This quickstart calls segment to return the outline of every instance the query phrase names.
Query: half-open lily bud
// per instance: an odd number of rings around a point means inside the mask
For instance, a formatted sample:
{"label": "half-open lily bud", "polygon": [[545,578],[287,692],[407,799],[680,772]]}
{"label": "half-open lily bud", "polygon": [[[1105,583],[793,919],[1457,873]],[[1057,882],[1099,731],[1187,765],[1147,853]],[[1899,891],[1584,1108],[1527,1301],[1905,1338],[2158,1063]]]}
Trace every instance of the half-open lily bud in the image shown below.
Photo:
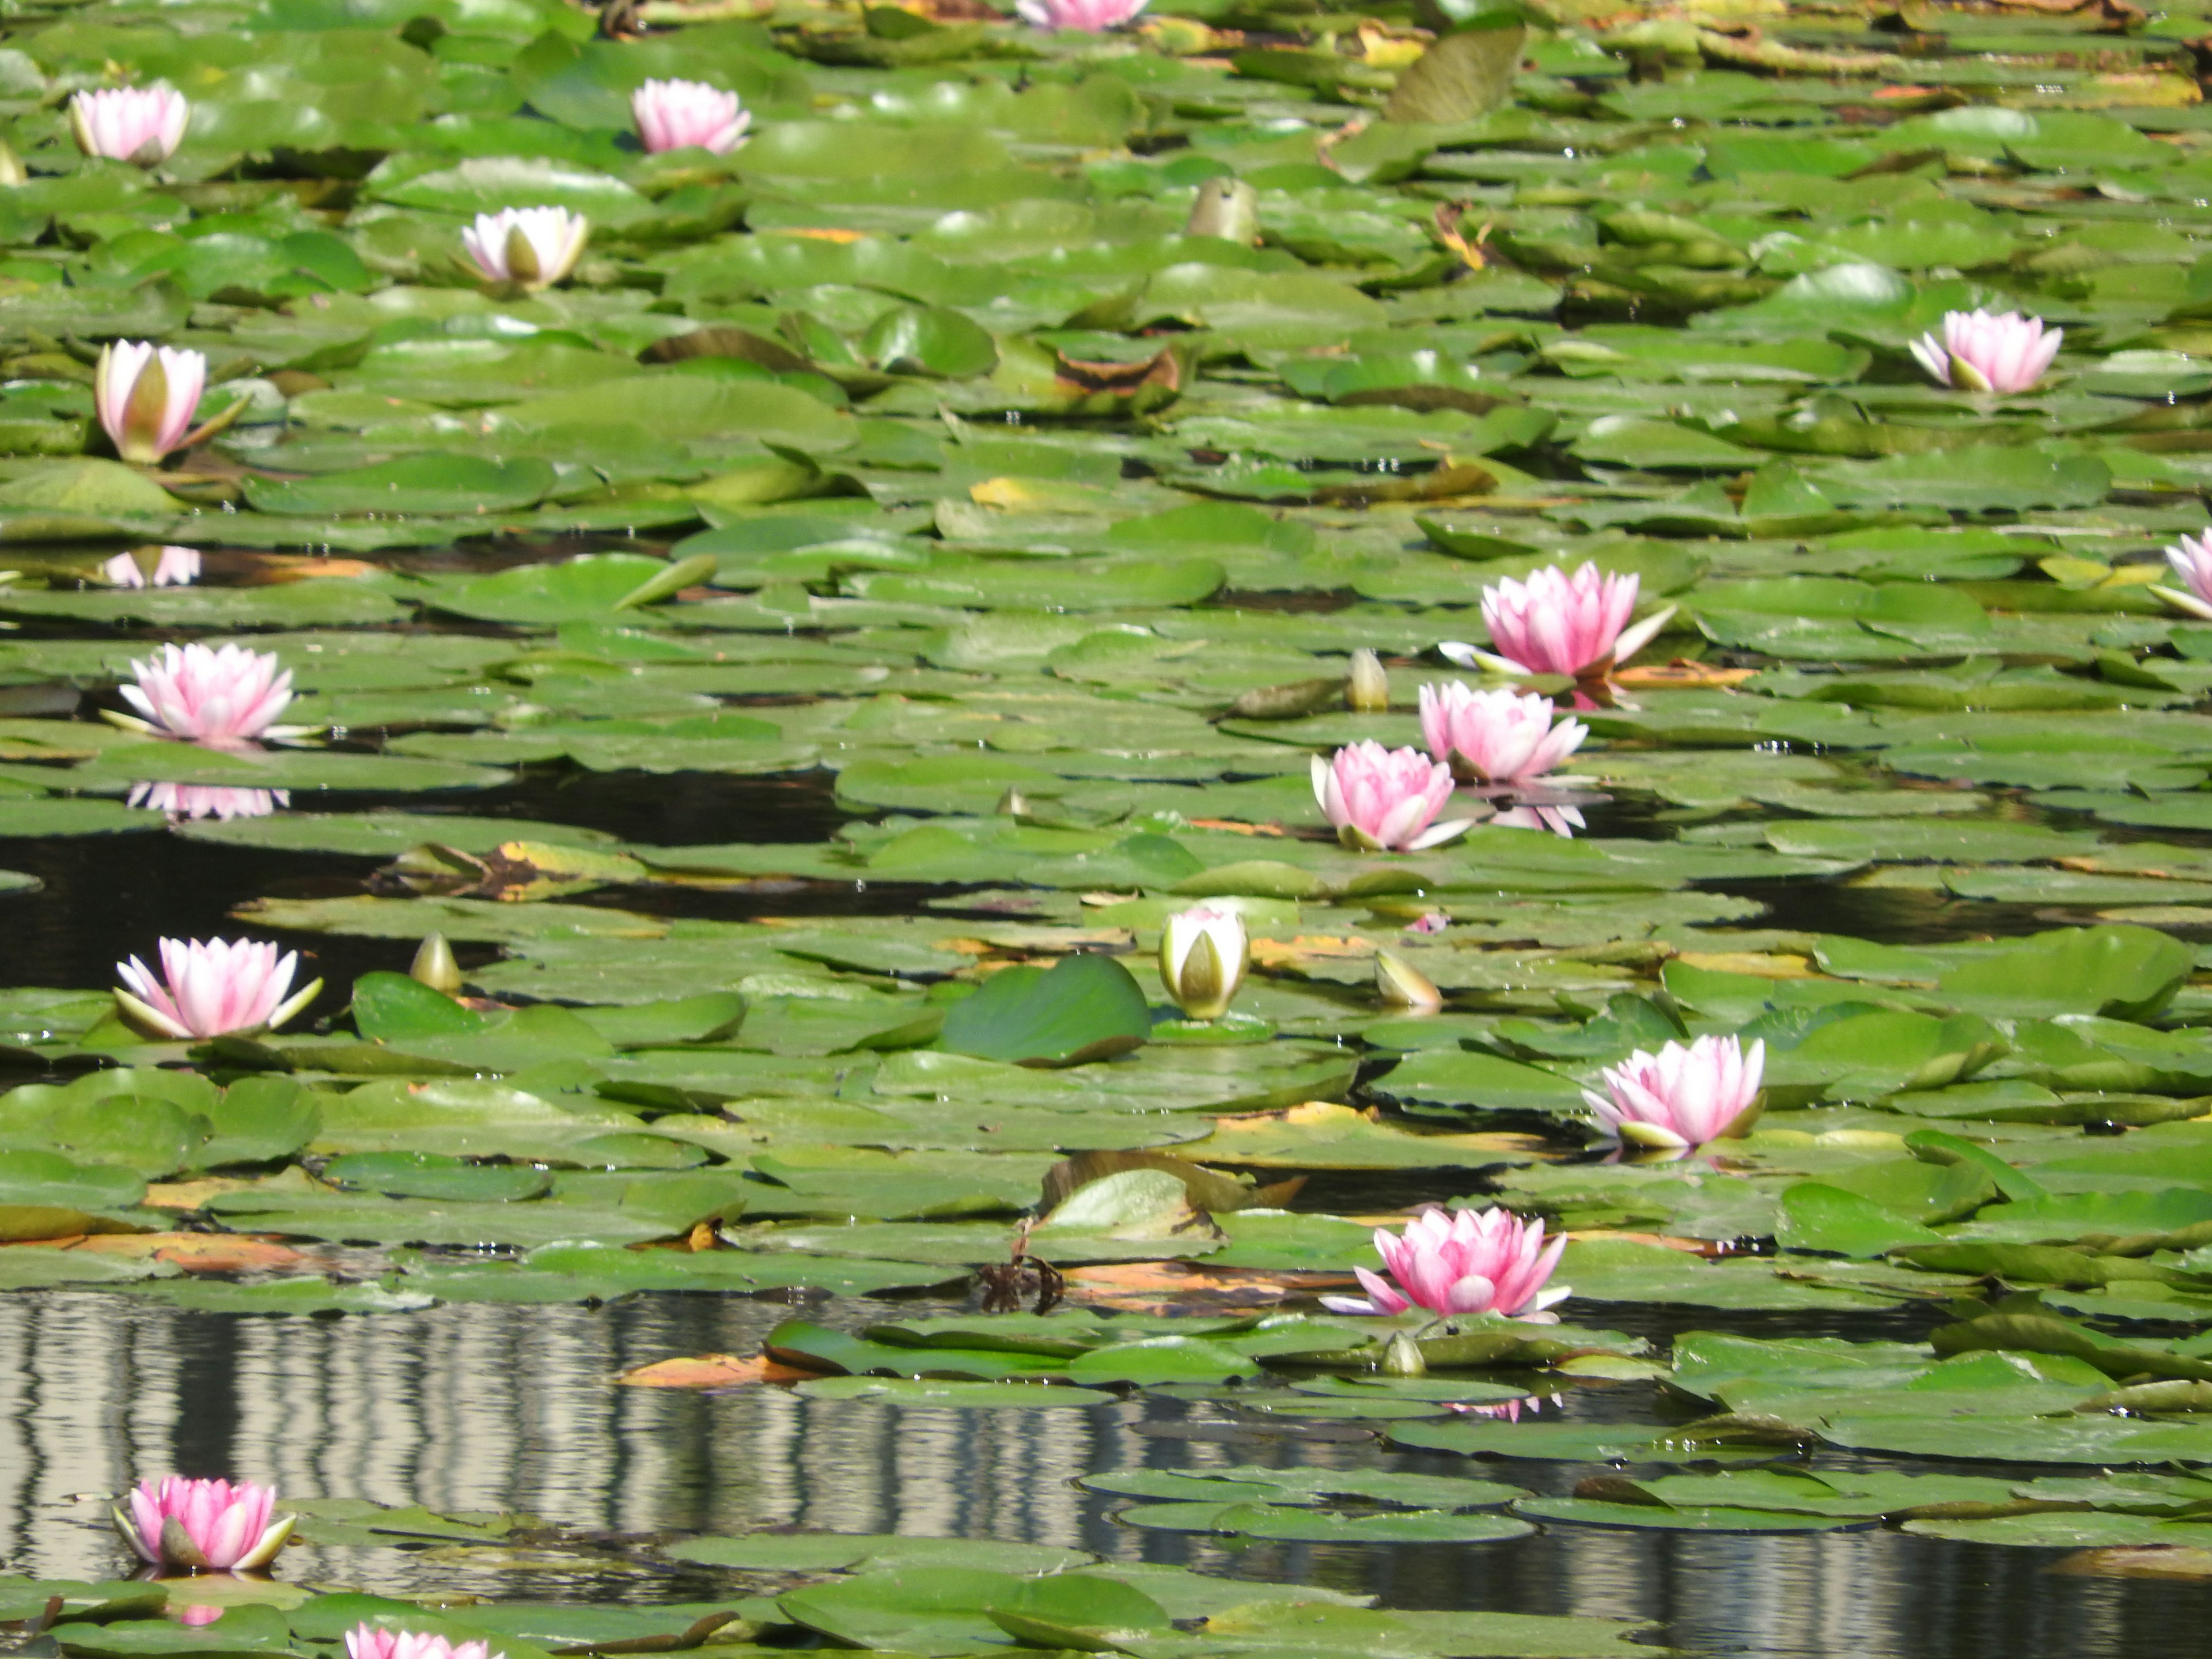
{"label": "half-open lily bud", "polygon": [[743,143],[752,116],[742,109],[738,95],[705,83],[679,79],[647,79],[632,94],[631,106],[645,149],[651,155],[693,146],[717,155],[726,155]]}
{"label": "half-open lily bud", "polygon": [[457,996],[464,986],[463,975],[449,943],[441,933],[433,933],[423,939],[409,969],[410,976],[421,983],[449,996]]}
{"label": "half-open lily bud", "polygon": [[183,95],[164,82],[148,87],[80,91],[70,97],[69,111],[72,133],[80,149],[88,156],[128,161],[149,168],[170,156],[180,143],[189,118],[189,104]]}
{"label": "half-open lily bud", "polygon": [[482,214],[462,234],[463,246],[480,273],[489,281],[513,283],[531,291],[549,288],[568,276],[580,257],[590,230],[587,219],[562,207],[507,208],[496,214]]}
{"label": "half-open lily bud", "polygon": [[94,403],[99,421],[123,460],[149,465],[208,434],[214,423],[195,434],[191,427],[206,384],[206,357],[196,351],[124,340],[103,347],[94,373]]}
{"label": "half-open lily bud", "polygon": [[1226,1012],[1249,969],[1249,939],[1242,917],[1233,910],[1202,905],[1170,915],[1163,927],[1159,951],[1159,972],[1169,994],[1189,1019],[1215,1020]]}
{"label": "half-open lily bud", "polygon": [[1384,1004],[1414,1015],[1431,1015],[1442,1010],[1443,997],[1438,988],[1401,954],[1383,947],[1376,955],[1376,980],[1377,991]]}
{"label": "half-open lily bud", "polygon": [[1349,708],[1358,713],[1386,713],[1389,706],[1389,689],[1388,674],[1376,653],[1369,648],[1359,648],[1351,654],[1346,702]]}

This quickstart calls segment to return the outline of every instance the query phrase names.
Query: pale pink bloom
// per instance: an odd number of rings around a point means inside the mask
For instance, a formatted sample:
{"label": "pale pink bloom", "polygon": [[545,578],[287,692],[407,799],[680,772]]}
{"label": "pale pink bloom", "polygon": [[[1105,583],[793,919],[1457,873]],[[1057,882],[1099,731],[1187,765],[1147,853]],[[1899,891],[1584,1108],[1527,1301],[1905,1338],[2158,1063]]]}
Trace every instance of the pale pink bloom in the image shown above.
{"label": "pale pink bloom", "polygon": [[482,214],[462,234],[464,247],[483,276],[492,282],[516,283],[526,289],[544,289],[559,282],[574,268],[584,248],[589,228],[586,217],[557,206],[504,209],[496,214]]}
{"label": "pale pink bloom", "polygon": [[1437,934],[1446,931],[1450,924],[1450,918],[1448,913],[1442,911],[1429,911],[1407,924],[1406,931],[1422,935]]}
{"label": "pale pink bloom", "polygon": [[1455,787],[1449,767],[1435,763],[1410,746],[1390,751],[1371,739],[1339,750],[1332,764],[1316,755],[1311,761],[1312,782],[1321,808],[1345,845],[1364,850],[1419,851],[1447,842],[1470,827],[1472,818],[1433,823]]}
{"label": "pale pink bloom", "polygon": [[1737,1037],[1706,1036],[1686,1046],[1670,1040],[1656,1055],[1638,1049],[1619,1066],[1601,1072],[1611,1098],[1585,1090],[1584,1096],[1606,1137],[1656,1148],[1691,1148],[1744,1129],[1758,1098],[1764,1060],[1763,1039],[1744,1052]]}
{"label": "pale pink bloom", "polygon": [[1452,766],[1456,757],[1474,781],[1488,783],[1525,780],[1552,770],[1573,753],[1588,734],[1588,727],[1571,718],[1554,724],[1552,700],[1537,695],[1521,696],[1507,687],[1475,692],[1460,681],[1442,686],[1423,685],[1419,693],[1421,728],[1427,748],[1437,762]]}
{"label": "pale pink bloom", "polygon": [[101,566],[102,578],[112,586],[127,588],[190,585],[197,581],[203,569],[199,550],[190,547],[164,544],[157,549],[158,558],[149,576],[135,553],[117,553]]}
{"label": "pale pink bloom", "polygon": [[698,82],[647,79],[632,94],[631,106],[645,149],[650,154],[696,146],[718,155],[726,155],[744,143],[752,116],[742,108],[738,95]]}
{"label": "pale pink bloom", "polygon": [[1672,606],[1629,629],[1641,581],[1638,575],[1601,574],[1595,563],[1585,562],[1571,577],[1558,565],[1541,566],[1523,581],[1504,577],[1482,592],[1481,611],[1495,650],[1488,653],[1450,642],[1441,647],[1444,654],[1464,665],[1480,665],[1508,674],[1552,673],[1582,678],[1602,676],[1650,641],[1673,615]]}
{"label": "pale pink bloom", "polygon": [[273,1560],[294,1527],[295,1518],[289,1516],[272,1521],[276,1489],[252,1483],[168,1476],[160,1482],[144,1481],[130,1493],[128,1510],[119,1506],[112,1512],[118,1531],[143,1560],[156,1566],[221,1571],[261,1568]]}
{"label": "pale pink bloom", "polygon": [[126,988],[113,992],[119,1007],[154,1030],[176,1040],[206,1039],[230,1033],[277,1028],[306,1006],[322,987],[318,979],[287,1002],[286,996],[297,967],[297,953],[279,955],[276,945],[255,941],[164,939],[158,941],[163,975],[158,979],[136,956],[116,967]]}
{"label": "pale pink bloom", "polygon": [[2152,590],[2182,611],[2203,618],[2212,619],[2212,531],[2196,537],[2183,534],[2179,544],[2165,550],[2167,562],[2180,580],[2181,586],[2156,586]]}
{"label": "pale pink bloom", "polygon": [[143,781],[132,784],[128,797],[128,805],[163,811],[173,819],[184,820],[213,817],[222,820],[272,815],[279,805],[289,805],[289,791],[230,787]]}
{"label": "pale pink bloom", "polygon": [[1978,308],[1971,313],[1948,312],[1943,319],[1942,340],[1930,331],[1911,343],[1911,351],[1938,383],[1974,392],[2018,392],[2029,390],[2047,373],[2063,343],[2063,329],[2045,330],[2042,320],[2012,311],[1999,314]]}
{"label": "pale pink bloom", "polygon": [[1100,33],[1128,22],[1144,10],[1148,0],[1018,0],[1017,10],[1023,19],[1039,29]]}
{"label": "pale pink bloom", "polygon": [[455,1644],[442,1636],[373,1626],[364,1622],[345,1634],[344,1644],[349,1659],[501,1659],[489,1654],[489,1642],[482,1639]]}
{"label": "pale pink bloom", "polygon": [[291,678],[275,653],[256,653],[233,643],[215,649],[197,642],[180,647],[167,644],[157,657],[131,662],[137,684],[119,687],[121,695],[161,734],[215,744],[238,744],[267,732],[292,697]]}
{"label": "pale pink bloom", "polygon": [[1353,1269],[1368,1295],[1365,1299],[1324,1296],[1323,1304],[1341,1313],[1397,1315],[1416,1305],[1441,1316],[1492,1313],[1533,1319],[1571,1292],[1567,1285],[1546,1288],[1567,1242],[1562,1235],[1546,1245],[1543,1221],[1526,1221],[1506,1208],[1464,1209],[1452,1214],[1431,1206],[1419,1212],[1398,1237],[1377,1229],[1374,1243],[1395,1285],[1363,1267]]}
{"label": "pale pink bloom", "polygon": [[184,136],[189,115],[188,100],[165,82],[149,87],[77,92],[70,100],[69,111],[73,134],[81,149],[91,156],[129,161],[151,167],[173,153]]}
{"label": "pale pink bloom", "polygon": [[175,1616],[179,1622],[189,1627],[198,1627],[212,1624],[222,1618],[224,1609],[217,1605],[186,1605],[176,1610]]}
{"label": "pale pink bloom", "polygon": [[95,368],[94,400],[99,422],[124,460],[149,465],[186,444],[206,383],[207,361],[201,352],[154,345],[150,343],[122,341],[103,347]]}

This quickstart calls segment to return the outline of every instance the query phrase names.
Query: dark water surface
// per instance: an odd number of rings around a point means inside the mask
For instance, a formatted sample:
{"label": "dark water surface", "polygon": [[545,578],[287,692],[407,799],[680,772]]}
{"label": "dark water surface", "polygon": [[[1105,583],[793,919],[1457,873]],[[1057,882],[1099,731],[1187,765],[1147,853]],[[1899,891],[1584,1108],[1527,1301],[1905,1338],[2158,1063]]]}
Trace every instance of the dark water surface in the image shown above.
{"label": "dark water surface", "polygon": [[[1388,1606],[1651,1618],[1668,1644],[1700,1653],[1912,1659],[2162,1659],[2202,1650],[2212,1589],[2195,1583],[2083,1577],[2050,1571],[2060,1553],[1960,1546],[1883,1530],[1768,1536],[1561,1528],[1503,1544],[1369,1547],[1221,1542],[1123,1528],[1106,1516],[1112,1501],[1070,1484],[1086,1470],[1290,1462],[1469,1474],[1563,1492],[1589,1468],[1384,1452],[1369,1441],[1299,1440],[1273,1431],[1215,1440],[1172,1432],[1237,1420],[1217,1402],[1152,1399],[1084,1410],[954,1410],[811,1400],[769,1388],[705,1395],[616,1385],[623,1370],[672,1355],[750,1350],[787,1308],[750,1299],[669,1297],[608,1307],[444,1307],[410,1316],[301,1321],[182,1314],[94,1293],[9,1297],[0,1315],[0,1556],[13,1571],[99,1579],[126,1565],[106,1523],[104,1498],[149,1468],[273,1480],[290,1496],[350,1497],[442,1510],[513,1509],[568,1526],[623,1533],[739,1532],[772,1527],[1018,1539],[1381,1596]],[[499,1553],[435,1548],[288,1551],[284,1577],[382,1592],[591,1600],[687,1599],[726,1593],[741,1581],[699,1569],[671,1570],[634,1551],[541,1555],[520,1570]],[[1650,1418],[1650,1390],[1639,1384],[1577,1391],[1566,1409],[1578,1415]],[[838,1311],[864,1321],[872,1304],[856,1301]]]}

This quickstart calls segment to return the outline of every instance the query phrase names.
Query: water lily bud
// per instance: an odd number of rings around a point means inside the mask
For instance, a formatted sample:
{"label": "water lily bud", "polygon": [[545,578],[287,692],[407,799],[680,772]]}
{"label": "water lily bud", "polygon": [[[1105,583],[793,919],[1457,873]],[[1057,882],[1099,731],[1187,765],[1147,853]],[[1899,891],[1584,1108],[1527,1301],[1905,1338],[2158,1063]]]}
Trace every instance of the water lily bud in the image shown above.
{"label": "water lily bud", "polygon": [[100,422],[124,460],[149,465],[208,432],[194,434],[190,429],[205,386],[207,365],[204,355],[192,350],[155,346],[152,343],[124,341],[103,346],[95,370],[94,404]]}
{"label": "water lily bud", "polygon": [[1427,1375],[1428,1368],[1418,1342],[1409,1333],[1401,1331],[1394,1333],[1386,1345],[1381,1363],[1382,1374],[1395,1376],[1415,1377]]}
{"label": "water lily bud", "polygon": [[573,270],[581,254],[588,235],[588,220],[558,206],[504,209],[497,214],[482,214],[461,234],[464,249],[480,273],[489,282],[514,283],[528,292],[556,284]]}
{"label": "water lily bud", "polygon": [[1189,1019],[1212,1020],[1227,1012],[1249,966],[1249,941],[1242,918],[1236,911],[1201,905],[1169,916],[1163,928],[1159,950],[1159,970],[1169,994]]}
{"label": "water lily bud", "polygon": [[0,142],[0,185],[19,185],[27,182],[27,173],[16,152],[3,142]]}
{"label": "water lily bud", "polygon": [[1201,182],[1184,233],[1192,237],[1215,237],[1248,246],[1258,240],[1261,235],[1257,192],[1252,185],[1237,178],[1218,177]]}
{"label": "water lily bud", "polygon": [[442,934],[433,933],[422,940],[409,969],[410,977],[448,996],[459,995],[463,985],[463,975],[450,945]]}
{"label": "water lily bud", "polygon": [[172,155],[183,139],[190,112],[187,100],[164,82],[149,87],[81,91],[72,95],[68,106],[72,132],[80,149],[88,156],[126,161],[150,168]]}
{"label": "water lily bud", "polygon": [[1358,713],[1387,713],[1389,704],[1389,677],[1376,652],[1363,647],[1352,653],[1346,699],[1348,708]]}
{"label": "water lily bud", "polygon": [[1428,1015],[1439,1012],[1443,1005],[1443,996],[1437,987],[1402,956],[1386,948],[1378,950],[1376,958],[1376,978],[1377,991],[1385,1004],[1413,1015]]}
{"label": "water lily bud", "polygon": [[994,808],[995,814],[1019,818],[1031,815],[1031,807],[1026,798],[1018,787],[1009,787],[1003,794]]}

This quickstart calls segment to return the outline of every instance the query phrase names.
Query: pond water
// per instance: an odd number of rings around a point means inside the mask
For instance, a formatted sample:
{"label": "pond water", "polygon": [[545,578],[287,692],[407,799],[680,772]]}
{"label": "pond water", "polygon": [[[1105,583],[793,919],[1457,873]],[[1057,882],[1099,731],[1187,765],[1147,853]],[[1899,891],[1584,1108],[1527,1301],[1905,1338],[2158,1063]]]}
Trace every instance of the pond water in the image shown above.
{"label": "pond water", "polygon": [[[2212,272],[2211,0],[1819,0],[1818,5],[1539,0],[1510,15],[1406,0],[1340,13],[1300,0],[20,0],[0,23],[0,1649],[36,1659],[336,1659],[359,1625],[526,1658],[1118,1653],[1128,1659],[2139,1659],[2198,1647],[2212,1609]],[[167,1474],[276,1486],[269,1571],[186,1573],[230,1551],[189,1516],[125,1548],[116,1498]],[[210,939],[252,941],[267,960],[191,960],[118,996],[118,963]]]}
{"label": "pond water", "polygon": [[[610,1386],[612,1375],[671,1354],[742,1352],[760,1341],[782,1310],[752,1301],[678,1297],[599,1309],[442,1310],[392,1321],[283,1322],[146,1311],[106,1298],[55,1293],[0,1306],[0,1340],[23,1361],[0,1393],[0,1556],[11,1570],[51,1578],[105,1578],[117,1564],[103,1497],[144,1467],[236,1473],[298,1492],[451,1510],[517,1510],[580,1530],[631,1535],[795,1529],[1025,1540],[1246,1577],[1379,1595],[1389,1606],[1650,1619],[1666,1644],[1706,1654],[1918,1656],[2166,1655],[2187,1648],[2212,1605],[2201,1584],[2054,1575],[2057,1552],[1983,1548],[1879,1532],[1772,1538],[1565,1529],[1502,1545],[1369,1547],[1254,1543],[1238,1549],[1115,1525],[1106,1499],[1070,1484],[1094,1470],[1260,1464],[1436,1469],[1460,1461],[1376,1454],[1367,1446],[1253,1432],[1192,1440],[1147,1432],[1236,1421],[1204,1406],[1151,1400],[1082,1411],[969,1412],[801,1399],[773,1389],[716,1396]],[[614,1545],[523,1567],[464,1548],[292,1551],[287,1576],[394,1595],[702,1601],[729,1591],[727,1577],[653,1563]],[[1630,1401],[1576,1407],[1635,1414]]]}

